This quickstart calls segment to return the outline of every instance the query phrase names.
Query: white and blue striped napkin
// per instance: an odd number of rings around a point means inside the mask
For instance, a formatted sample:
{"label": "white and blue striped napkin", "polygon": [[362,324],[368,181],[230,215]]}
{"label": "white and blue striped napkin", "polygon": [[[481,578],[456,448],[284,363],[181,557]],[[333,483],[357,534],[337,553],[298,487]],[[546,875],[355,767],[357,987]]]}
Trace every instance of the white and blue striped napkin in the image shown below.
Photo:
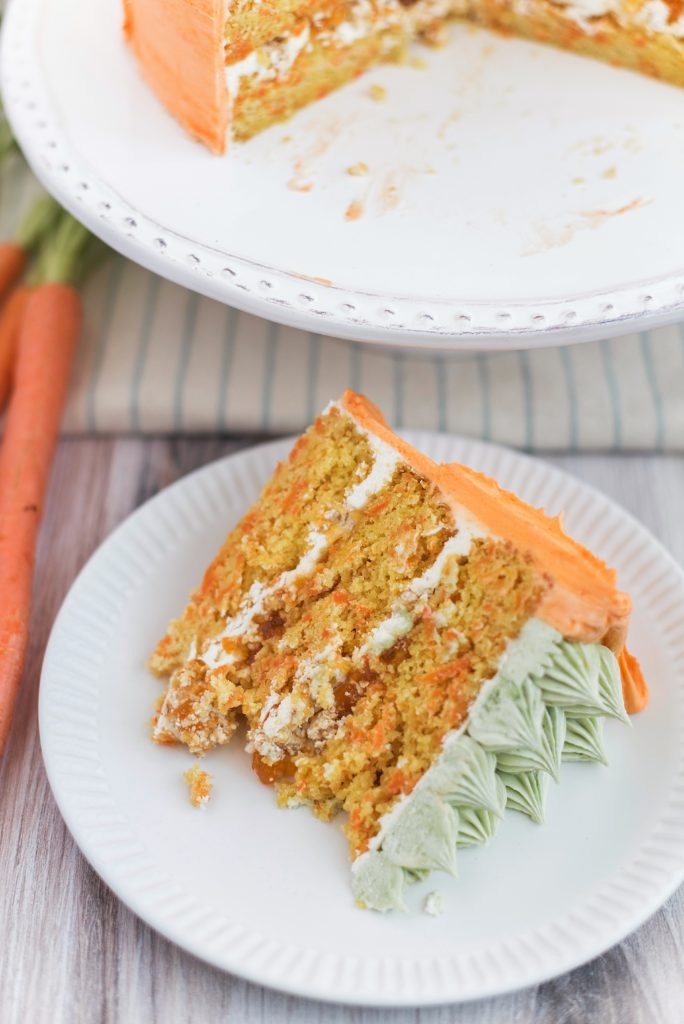
{"label": "white and blue striped napkin", "polygon": [[[63,427],[70,433],[110,433],[293,432],[301,430],[321,408],[347,386],[363,392],[378,404],[394,426],[443,430],[536,450],[684,450],[684,327],[674,326],[593,343],[531,352],[446,356],[394,354],[285,327],[233,310],[168,282],[119,257],[113,257],[95,273],[84,288],[85,326]],[[0,231],[5,236],[35,186],[27,173],[4,176],[0,204]]]}

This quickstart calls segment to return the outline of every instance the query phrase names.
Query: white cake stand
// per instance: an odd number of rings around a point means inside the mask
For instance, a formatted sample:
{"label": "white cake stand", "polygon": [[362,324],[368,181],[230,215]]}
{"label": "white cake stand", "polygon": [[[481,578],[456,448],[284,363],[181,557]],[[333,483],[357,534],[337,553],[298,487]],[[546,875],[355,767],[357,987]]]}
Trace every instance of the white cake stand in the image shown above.
{"label": "white cake stand", "polygon": [[[3,34],[1,87],[12,126],[36,174],[64,205],[114,248],[163,276],[249,312],[312,331],[399,347],[448,350],[534,347],[625,333],[673,321],[684,312],[684,188],[684,92],[633,74],[539,46],[455,25],[449,46],[420,52],[427,66],[384,66],[219,159],[188,139],[143,83],[122,39],[119,0],[21,0],[10,5]],[[386,99],[373,102],[370,83],[384,86]],[[369,174],[355,177],[346,170],[362,160]]]}

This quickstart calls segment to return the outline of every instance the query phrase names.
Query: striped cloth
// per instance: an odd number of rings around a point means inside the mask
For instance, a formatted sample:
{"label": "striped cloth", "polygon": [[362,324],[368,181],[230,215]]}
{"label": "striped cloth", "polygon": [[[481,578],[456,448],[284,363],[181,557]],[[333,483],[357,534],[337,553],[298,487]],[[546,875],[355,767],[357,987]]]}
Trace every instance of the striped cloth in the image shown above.
{"label": "striped cloth", "polygon": [[[684,450],[684,330],[677,326],[582,345],[529,352],[445,356],[396,354],[276,325],[224,306],[161,279],[115,255],[95,273],[84,288],[85,326],[63,427],[70,433],[299,432],[315,413],[347,386],[366,393],[381,407],[394,426],[443,430],[536,450]],[[37,186],[16,162],[14,171],[4,173],[0,198],[0,233],[5,237]]]}

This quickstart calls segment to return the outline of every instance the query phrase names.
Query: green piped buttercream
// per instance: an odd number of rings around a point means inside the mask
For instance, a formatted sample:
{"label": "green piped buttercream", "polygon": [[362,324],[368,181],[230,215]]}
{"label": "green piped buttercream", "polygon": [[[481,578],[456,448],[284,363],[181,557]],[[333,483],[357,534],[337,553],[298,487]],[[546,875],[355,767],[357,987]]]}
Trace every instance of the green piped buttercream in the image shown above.
{"label": "green piped buttercream", "polygon": [[519,811],[541,824],[550,777],[558,778],[560,760],[606,761],[602,738],[604,715],[626,720],[616,657],[605,647],[565,642],[557,632],[538,620],[530,620],[505,654],[496,677],[486,684],[482,696],[472,708],[467,733],[448,736],[443,749],[414,791],[386,817],[379,849],[364,854],[354,865],[354,894],[362,905],[379,910],[404,909],[404,887],[427,876],[436,867],[455,873],[455,847],[485,843],[494,834],[504,807]]}
{"label": "green piped buttercream", "polygon": [[[500,816],[489,810],[483,809],[466,808],[459,812],[458,846],[463,847],[486,844],[496,831],[500,822]],[[505,798],[505,787],[503,787]]]}
{"label": "green piped buttercream", "polygon": [[619,665],[615,654],[605,646],[599,645],[600,668],[599,673],[599,691],[604,712],[607,716],[615,718],[626,724],[630,724],[624,703],[621,675]]}
{"label": "green piped buttercream", "polygon": [[529,677],[519,683],[502,676],[496,686],[492,687],[483,699],[477,702],[472,710],[468,730],[470,736],[487,749],[497,754],[520,749],[540,749],[542,744],[542,730],[545,707],[539,689]]}
{"label": "green piped buttercream", "polygon": [[550,663],[553,655],[562,639],[560,633],[539,619],[532,618],[526,622],[517,638],[509,647],[503,658],[498,672],[515,683],[522,683],[528,676],[540,675]]}
{"label": "green piped buttercream", "polygon": [[402,868],[395,865],[379,851],[371,851],[364,854],[355,862],[352,877],[352,888],[355,899],[362,907],[383,912],[406,909],[403,897],[406,882]]}
{"label": "green piped buttercream", "polygon": [[430,869],[402,869],[403,871],[405,880],[407,884],[412,884],[420,882],[429,876],[431,872]]}
{"label": "green piped buttercream", "polygon": [[545,805],[549,784],[549,775],[541,771],[531,771],[514,774],[501,772],[501,777],[506,787],[507,797],[507,808],[526,814],[537,824],[543,823]]}
{"label": "green piped buttercream", "polygon": [[560,707],[573,717],[604,715],[627,721],[622,699],[619,669],[613,652],[598,644],[585,644],[562,641],[542,675],[536,680],[546,704]]}
{"label": "green piped buttercream", "polygon": [[585,718],[568,719],[566,736],[562,756],[564,762],[598,762],[607,766],[608,762],[603,740],[604,722],[603,717],[583,717]]}
{"label": "green piped buttercream", "polygon": [[510,773],[516,773],[521,771],[540,770],[548,772],[556,782],[558,782],[563,748],[566,732],[566,716],[560,708],[552,707],[545,710],[542,724],[541,739],[539,746],[502,752],[497,755],[497,764],[501,770]]}
{"label": "green piped buttercream", "polygon": [[389,861],[400,867],[410,869],[440,869],[456,875],[456,848],[458,833],[458,812],[443,799],[426,789],[422,789],[398,807],[390,823],[382,843],[382,852]]}
{"label": "green piped buttercream", "polygon": [[496,777],[497,758],[466,734],[447,739],[440,756],[431,768],[426,783],[431,791],[444,797],[449,803],[458,808],[486,809],[500,816],[506,804]]}

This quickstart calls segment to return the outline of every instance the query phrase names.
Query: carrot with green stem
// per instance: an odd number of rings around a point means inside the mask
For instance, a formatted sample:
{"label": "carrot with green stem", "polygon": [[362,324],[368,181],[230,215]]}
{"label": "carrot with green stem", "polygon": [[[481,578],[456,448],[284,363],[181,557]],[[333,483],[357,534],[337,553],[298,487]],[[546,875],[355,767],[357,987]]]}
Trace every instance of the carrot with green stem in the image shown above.
{"label": "carrot with green stem", "polygon": [[[0,300],[12,286],[23,274],[26,263],[26,253],[22,246],[16,241],[0,242]],[[16,144],[0,104],[0,169],[4,163],[7,157],[16,150]]]}
{"label": "carrot with green stem", "polygon": [[4,113],[1,103],[0,104],[0,166],[6,158],[18,152],[18,147],[14,139],[10,128]]}
{"label": "carrot with green stem", "polygon": [[55,231],[41,253],[37,268],[38,280],[27,301],[19,331],[14,378],[0,454],[0,755],[7,739],[20,682],[27,645],[31,590],[37,534],[81,324],[81,302],[74,285],[99,252],[87,230],[64,213]]}
{"label": "carrot with green stem", "polygon": [[0,243],[0,300],[22,276],[32,255],[38,248],[45,237],[55,228],[61,213],[61,207],[51,196],[45,195],[34,204],[13,239]]}
{"label": "carrot with green stem", "polygon": [[27,259],[25,250],[20,245],[13,241],[0,243],[0,300],[22,276],[26,266]]}
{"label": "carrot with green stem", "polygon": [[[31,208],[27,216],[21,224],[14,238],[0,243],[0,301],[5,296],[25,272],[28,263],[47,233],[55,227],[61,212],[61,207],[50,195],[43,195]],[[0,105],[0,169],[10,155],[19,152],[8,123]]]}
{"label": "carrot with green stem", "polygon": [[[15,242],[0,246],[0,265],[2,261],[1,252],[12,246],[23,255],[12,272],[21,274],[31,254],[39,253],[42,245],[54,229],[63,213],[60,206],[50,196],[43,196],[34,203],[18,230]],[[19,328],[23,310],[29,297],[29,288],[20,284],[13,287],[0,310],[0,411],[4,408],[10,389]]]}

